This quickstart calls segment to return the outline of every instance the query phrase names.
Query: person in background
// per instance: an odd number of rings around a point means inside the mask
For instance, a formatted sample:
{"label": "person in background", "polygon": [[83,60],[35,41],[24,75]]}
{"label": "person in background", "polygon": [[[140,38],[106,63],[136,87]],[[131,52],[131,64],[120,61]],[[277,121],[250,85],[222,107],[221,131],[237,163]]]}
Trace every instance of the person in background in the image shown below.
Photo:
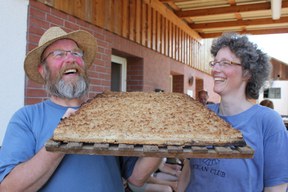
{"label": "person in background", "polygon": [[172,181],[160,179],[151,175],[143,186],[139,187],[140,186],[136,186],[128,182],[128,191],[135,192],[171,192],[175,191],[177,186],[177,182],[176,181]]}
{"label": "person in background", "polygon": [[212,76],[214,79],[214,92],[220,95],[221,99],[220,103],[208,105],[209,108],[243,134],[243,137],[246,142],[254,151],[254,156],[250,159],[196,159],[185,160],[184,167],[178,183],[178,191],[181,192],[185,191],[190,192],[216,191],[227,192],[235,191],[248,192],[286,192],[288,180],[288,136],[283,122],[280,115],[274,111],[251,102],[251,99],[257,99],[259,96],[259,91],[269,77],[271,70],[271,66],[268,56],[264,53],[244,35],[239,35],[235,33],[227,33],[214,40],[211,49],[214,60],[209,63],[212,68]]}
{"label": "person in background", "polygon": [[152,174],[144,185],[140,187],[138,187],[128,182],[129,189],[133,192],[171,192],[176,191],[178,178],[180,175],[182,166],[181,166],[177,164],[170,164],[166,162],[168,158],[163,158],[161,163],[159,166],[157,171]]}
{"label": "person in background", "polygon": [[[163,158],[162,162],[159,167],[157,171],[153,174],[154,176],[160,179],[171,181],[178,181],[178,177],[180,176],[182,167],[182,164],[174,163],[172,163],[168,162],[171,161],[173,160],[170,157],[168,161],[168,158]],[[174,162],[181,161],[179,160],[175,158]]]}
{"label": "person in background", "polygon": [[274,109],[274,105],[272,101],[268,99],[264,99],[266,100],[262,100],[260,103],[260,105],[268,107],[272,109]]}
{"label": "person in background", "polygon": [[120,191],[124,192],[122,177],[137,186],[141,186],[158,167],[161,162],[161,158],[144,157],[145,158],[92,155],[66,154],[58,152],[50,152],[46,151],[45,146],[46,141],[52,137],[54,130],[57,126],[61,118],[67,117],[80,107],[83,102],[88,99],[87,96],[89,85],[89,80],[87,74],[88,68],[93,64],[97,48],[96,40],[93,35],[85,31],[80,30],[67,33],[59,27],[51,27],[42,36],[37,47],[29,52],[25,59],[24,66],[27,76],[36,83],[45,84],[49,98],[44,101],[33,105],[25,106],[16,112],[9,122],[0,153],[0,191],[63,191],[76,192],[83,191],[87,192],[92,191],[99,191],[103,192]]}
{"label": "person in background", "polygon": [[209,97],[208,92],[204,90],[200,90],[197,95],[197,100],[205,106],[208,104],[213,104],[213,102],[208,101]]}

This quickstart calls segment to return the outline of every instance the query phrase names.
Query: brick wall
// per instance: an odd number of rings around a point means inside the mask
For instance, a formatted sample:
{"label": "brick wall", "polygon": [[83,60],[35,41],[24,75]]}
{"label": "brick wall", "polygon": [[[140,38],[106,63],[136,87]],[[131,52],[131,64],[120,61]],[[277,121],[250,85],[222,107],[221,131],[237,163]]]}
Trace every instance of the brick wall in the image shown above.
{"label": "brick wall", "polygon": [[127,66],[127,91],[143,91],[143,59],[135,58],[128,58],[127,61],[128,65]]}
{"label": "brick wall", "polygon": [[[27,42],[27,52],[32,49],[36,47],[41,36],[47,29],[53,26],[58,26],[63,28],[67,32],[75,30],[82,29],[88,31],[94,35],[97,39],[98,46],[98,50],[94,64],[90,69],[88,73],[91,79],[91,86],[89,94],[89,98],[93,96],[97,93],[101,92],[104,90],[110,89],[111,52],[111,48],[110,43],[105,40],[105,37],[107,32],[97,27],[71,16],[49,7],[41,3],[37,2],[33,0],[30,0],[29,9],[28,23]],[[26,78],[25,104],[30,104],[35,103],[47,98],[47,95],[45,91],[44,86],[33,82]]]}
{"label": "brick wall", "polygon": [[[29,9],[27,39],[27,51],[35,48],[42,34],[51,26],[61,26],[66,32],[79,29],[87,30],[96,37],[98,45],[98,49],[95,61],[88,73],[91,80],[89,96],[90,98],[105,90],[110,90],[111,82],[111,54],[127,58],[127,91],[153,91],[156,89],[161,89],[167,92],[173,91],[186,93],[187,89],[195,90],[195,85],[188,85],[188,79],[192,76],[204,79],[204,87],[210,92],[213,84],[210,76],[172,59],[141,45],[104,30],[88,23],[47,6],[34,0],[30,0]],[[30,104],[38,102],[48,97],[43,86],[35,83],[26,78],[25,104]],[[171,74],[173,77],[173,90],[171,90]]]}

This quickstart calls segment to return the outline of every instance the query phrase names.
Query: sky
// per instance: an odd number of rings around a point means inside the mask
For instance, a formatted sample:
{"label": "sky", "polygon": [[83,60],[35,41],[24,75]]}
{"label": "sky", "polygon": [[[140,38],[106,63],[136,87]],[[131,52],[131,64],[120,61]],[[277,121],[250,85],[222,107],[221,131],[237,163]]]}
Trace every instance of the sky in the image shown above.
{"label": "sky", "polygon": [[250,40],[258,45],[258,47],[268,54],[270,56],[275,58],[288,64],[288,33],[286,33],[284,34],[263,35],[253,35],[249,36],[249,38]]}

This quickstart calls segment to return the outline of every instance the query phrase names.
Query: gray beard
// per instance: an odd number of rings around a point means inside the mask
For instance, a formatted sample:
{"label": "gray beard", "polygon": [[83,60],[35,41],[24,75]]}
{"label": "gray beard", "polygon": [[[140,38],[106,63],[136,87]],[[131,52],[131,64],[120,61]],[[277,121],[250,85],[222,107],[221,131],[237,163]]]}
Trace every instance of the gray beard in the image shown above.
{"label": "gray beard", "polygon": [[46,87],[49,94],[54,96],[56,97],[68,99],[81,98],[87,94],[88,90],[88,82],[85,81],[83,77],[79,77],[79,78],[76,83],[70,82],[68,82],[68,83],[63,80],[61,80],[54,84],[50,84],[48,83]]}
{"label": "gray beard", "polygon": [[52,96],[53,96],[65,99],[80,99],[84,97],[88,93],[89,83],[88,79],[83,76],[79,76],[79,79],[75,82],[69,81],[71,82],[66,82],[60,78],[57,78],[56,81],[52,81],[50,78],[50,71],[45,66],[44,68],[45,72],[46,88],[47,92]]}

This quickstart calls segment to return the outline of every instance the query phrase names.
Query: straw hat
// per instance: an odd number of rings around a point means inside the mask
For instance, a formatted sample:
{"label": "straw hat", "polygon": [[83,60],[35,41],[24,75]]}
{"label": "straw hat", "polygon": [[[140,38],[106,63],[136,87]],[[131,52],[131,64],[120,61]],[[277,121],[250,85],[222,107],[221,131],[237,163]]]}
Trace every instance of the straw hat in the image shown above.
{"label": "straw hat", "polygon": [[83,50],[84,54],[83,58],[85,63],[88,69],[93,63],[96,55],[97,47],[96,40],[93,35],[85,31],[81,30],[74,31],[69,33],[67,33],[59,27],[51,27],[42,35],[39,41],[38,46],[29,52],[26,57],[24,63],[24,68],[27,75],[30,79],[40,84],[44,84],[44,80],[41,75],[38,71],[38,65],[40,64],[41,56],[44,50],[51,44],[56,41],[60,39],[70,39],[75,41],[78,45],[81,50]]}

